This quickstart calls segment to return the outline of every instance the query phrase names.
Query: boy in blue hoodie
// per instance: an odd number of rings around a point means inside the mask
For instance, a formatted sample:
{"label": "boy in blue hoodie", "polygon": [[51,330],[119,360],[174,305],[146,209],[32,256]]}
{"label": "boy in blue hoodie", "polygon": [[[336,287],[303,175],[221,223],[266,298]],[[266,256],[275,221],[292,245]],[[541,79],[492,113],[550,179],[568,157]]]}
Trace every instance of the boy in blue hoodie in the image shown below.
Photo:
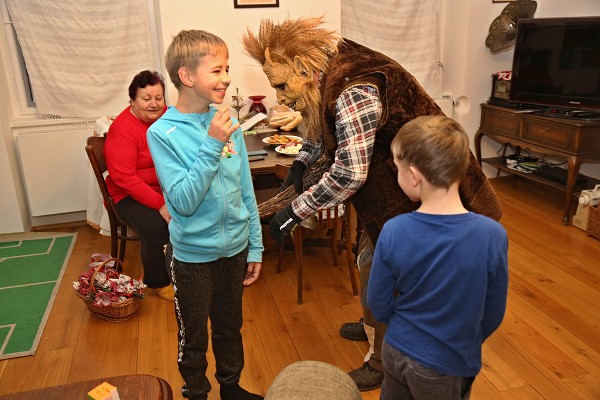
{"label": "boy in blue hoodie", "polygon": [[231,81],[228,72],[228,48],[221,38],[201,30],[184,30],[175,36],[166,53],[166,67],[172,82],[178,90],[178,99],[148,131],[148,143],[171,218],[169,230],[173,253],[170,269],[175,295],[179,345],[178,366],[184,381],[182,396],[194,400],[207,399],[211,386],[207,377],[208,321],[210,317],[212,346],[216,362],[216,378],[220,385],[220,395],[223,400],[263,398],[239,387],[244,358],[241,333],[243,288],[255,282],[260,273],[263,249],[261,228],[246,149],[239,123],[230,116],[228,106],[218,110],[210,104],[222,104]]}
{"label": "boy in blue hoodie", "polygon": [[394,217],[385,223],[376,245],[367,293],[368,305],[377,320],[388,325],[382,348],[382,358],[384,375],[380,398],[400,400],[465,400],[469,398],[472,384],[481,367],[481,345],[499,327],[504,315],[508,290],[507,235],[503,227],[493,219],[466,210],[459,195],[459,185],[465,175],[469,161],[469,142],[466,133],[456,121],[444,116],[421,116],[405,124],[394,137],[391,146],[399,186],[412,201],[420,201],[420,207],[415,211]]}

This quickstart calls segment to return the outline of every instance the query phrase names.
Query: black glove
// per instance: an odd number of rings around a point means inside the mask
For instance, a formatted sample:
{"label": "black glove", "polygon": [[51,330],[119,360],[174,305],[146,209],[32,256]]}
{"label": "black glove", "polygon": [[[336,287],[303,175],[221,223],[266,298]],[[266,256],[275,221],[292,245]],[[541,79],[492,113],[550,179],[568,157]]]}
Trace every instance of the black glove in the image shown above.
{"label": "black glove", "polygon": [[289,171],[287,176],[284,181],[280,190],[280,192],[293,184],[295,188],[296,193],[301,194],[303,191],[303,176],[306,169],[306,165],[299,161],[294,161]]}
{"label": "black glove", "polygon": [[278,211],[271,220],[270,229],[271,236],[277,243],[279,247],[284,247],[286,238],[301,220],[301,219],[296,216],[292,210],[291,204],[288,204],[286,207]]}

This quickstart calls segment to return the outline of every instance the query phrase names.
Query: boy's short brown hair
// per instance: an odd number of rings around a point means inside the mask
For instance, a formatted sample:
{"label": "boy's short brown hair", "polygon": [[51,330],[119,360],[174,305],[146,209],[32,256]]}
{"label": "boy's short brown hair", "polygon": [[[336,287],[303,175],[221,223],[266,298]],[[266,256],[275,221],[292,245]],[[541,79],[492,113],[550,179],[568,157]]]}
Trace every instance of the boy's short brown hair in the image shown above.
{"label": "boy's short brown hair", "polygon": [[394,158],[399,164],[412,165],[418,169],[429,183],[435,186],[448,188],[452,183],[462,180],[466,172],[469,162],[470,153],[468,136],[460,124],[452,119],[445,116],[420,116],[408,122],[398,131],[391,144],[392,151]]}
{"label": "boy's short brown hair", "polygon": [[181,67],[185,67],[191,70],[195,70],[202,58],[207,55],[216,55],[222,52],[228,57],[228,49],[226,43],[219,37],[211,33],[201,30],[181,30],[173,39],[166,52],[165,59],[165,65],[170,78],[175,87],[179,89],[182,84],[179,78],[178,72]]}

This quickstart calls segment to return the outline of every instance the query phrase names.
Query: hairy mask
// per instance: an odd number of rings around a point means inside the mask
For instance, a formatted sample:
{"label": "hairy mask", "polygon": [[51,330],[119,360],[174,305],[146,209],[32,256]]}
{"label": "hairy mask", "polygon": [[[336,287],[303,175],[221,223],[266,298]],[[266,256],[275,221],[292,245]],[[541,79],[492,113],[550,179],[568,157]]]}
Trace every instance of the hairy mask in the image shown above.
{"label": "hairy mask", "polygon": [[322,18],[308,18],[310,19],[287,20],[280,24],[275,24],[269,20],[262,20],[258,35],[255,35],[249,31],[242,38],[243,45],[248,55],[260,63],[271,85],[276,91],[277,102],[288,106],[301,112],[306,128],[306,136],[313,139],[320,131],[320,103],[319,80],[320,75],[327,72],[328,62],[337,52],[336,46],[339,39],[338,34],[318,27],[325,22]]}

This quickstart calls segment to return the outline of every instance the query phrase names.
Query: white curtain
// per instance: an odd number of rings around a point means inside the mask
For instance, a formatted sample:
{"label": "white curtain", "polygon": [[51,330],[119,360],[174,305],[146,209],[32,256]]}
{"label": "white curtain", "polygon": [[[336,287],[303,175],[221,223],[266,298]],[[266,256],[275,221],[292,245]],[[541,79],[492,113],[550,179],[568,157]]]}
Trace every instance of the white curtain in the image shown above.
{"label": "white curtain", "polygon": [[397,61],[418,80],[431,97],[440,97],[441,89],[439,59],[439,0],[383,0],[375,1],[353,0],[341,0],[341,32],[343,37],[350,39],[382,53]]}
{"label": "white curtain", "polygon": [[93,120],[100,116],[117,114],[128,105],[127,89],[134,75],[144,69],[153,69],[153,57],[146,5],[146,0],[121,0],[117,1],[95,0],[6,0],[7,5],[26,64],[34,98],[39,112],[45,118],[76,118]]}

